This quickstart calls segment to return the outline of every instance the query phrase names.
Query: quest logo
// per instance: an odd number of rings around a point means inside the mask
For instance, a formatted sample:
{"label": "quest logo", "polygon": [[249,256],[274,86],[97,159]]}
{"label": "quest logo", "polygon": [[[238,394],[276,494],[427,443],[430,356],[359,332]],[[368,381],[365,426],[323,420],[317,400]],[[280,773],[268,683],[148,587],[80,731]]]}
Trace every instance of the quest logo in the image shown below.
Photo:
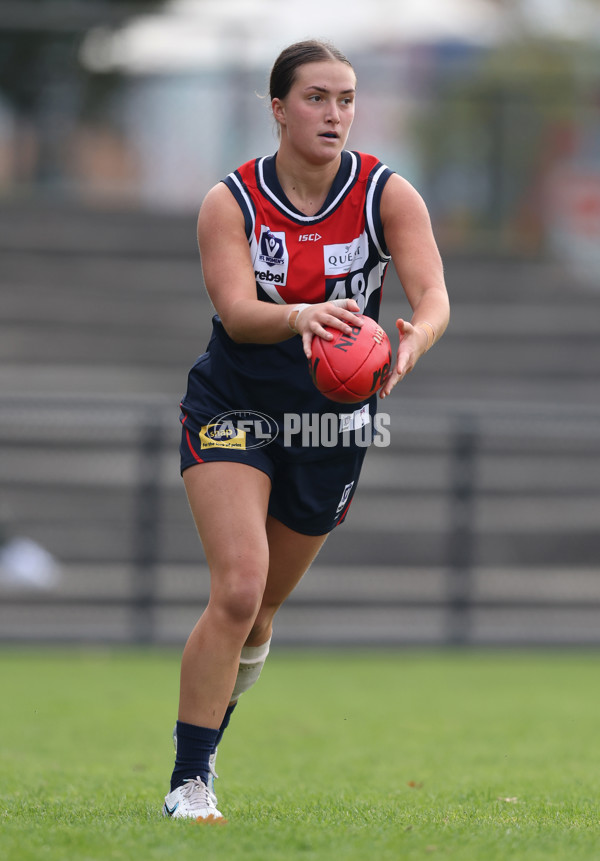
{"label": "quest logo", "polygon": [[326,277],[337,276],[343,275],[355,270],[361,269],[366,261],[367,242],[366,231],[361,235],[349,243],[344,243],[328,245],[324,246],[323,250],[324,254],[324,267]]}

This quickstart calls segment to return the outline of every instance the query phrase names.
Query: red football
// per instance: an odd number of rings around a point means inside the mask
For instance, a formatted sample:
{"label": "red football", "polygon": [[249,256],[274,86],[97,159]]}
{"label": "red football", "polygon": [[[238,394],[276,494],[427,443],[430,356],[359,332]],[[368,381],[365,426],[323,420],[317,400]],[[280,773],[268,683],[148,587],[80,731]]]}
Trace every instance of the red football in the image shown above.
{"label": "red football", "polygon": [[332,401],[343,403],[357,403],[367,399],[381,388],[389,376],[392,365],[392,353],[389,338],[381,326],[369,317],[363,317],[363,326],[353,328],[351,334],[347,335],[337,329],[325,327],[333,336],[333,340],[328,341],[316,336],[312,340],[312,358],[310,362],[310,370],[313,381],[318,390]]}

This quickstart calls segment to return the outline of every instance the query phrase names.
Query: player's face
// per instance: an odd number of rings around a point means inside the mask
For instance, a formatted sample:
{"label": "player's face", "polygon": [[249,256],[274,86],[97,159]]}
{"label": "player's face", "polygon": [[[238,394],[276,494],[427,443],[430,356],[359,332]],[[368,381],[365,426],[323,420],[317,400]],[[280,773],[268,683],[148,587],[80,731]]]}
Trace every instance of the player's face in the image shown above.
{"label": "player's face", "polygon": [[315,163],[325,163],[338,157],[345,145],[353,121],[356,79],[352,68],[345,63],[335,60],[305,64],[297,69],[294,83],[284,100],[273,99],[273,113],[280,125],[282,145],[292,148],[309,161]]}

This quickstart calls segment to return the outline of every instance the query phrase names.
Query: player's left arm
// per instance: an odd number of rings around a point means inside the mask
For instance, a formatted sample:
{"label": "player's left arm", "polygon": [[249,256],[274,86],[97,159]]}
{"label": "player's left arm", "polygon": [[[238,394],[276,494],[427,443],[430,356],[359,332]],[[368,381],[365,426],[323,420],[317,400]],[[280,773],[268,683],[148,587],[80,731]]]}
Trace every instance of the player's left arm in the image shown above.
{"label": "player's left arm", "polygon": [[383,224],[386,243],[401,283],[413,312],[410,321],[399,319],[395,322],[399,333],[399,346],[395,366],[386,385],[381,389],[380,397],[387,396],[398,381],[404,378],[414,367],[419,358],[442,336],[449,322],[449,301],[444,279],[442,260],[434,237],[429,213],[423,199],[412,185],[397,174],[393,174],[386,184],[382,194],[380,210]]}

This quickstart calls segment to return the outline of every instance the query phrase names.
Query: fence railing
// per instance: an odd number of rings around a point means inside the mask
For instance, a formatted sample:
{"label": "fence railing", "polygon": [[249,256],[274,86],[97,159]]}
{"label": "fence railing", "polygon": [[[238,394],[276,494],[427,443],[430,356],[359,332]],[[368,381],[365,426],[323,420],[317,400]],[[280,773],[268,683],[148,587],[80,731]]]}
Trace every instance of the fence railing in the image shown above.
{"label": "fence railing", "polygon": [[[278,615],[276,633],[279,641],[294,644],[600,644],[600,409],[508,404],[406,402],[396,398],[398,412],[391,416],[391,445],[368,452],[359,490],[346,523],[332,534],[312,568]],[[0,512],[5,544],[22,535],[46,549],[58,563],[58,575],[51,583],[37,584],[0,564],[0,641],[182,643],[209,595],[209,575],[179,478],[177,405],[162,399],[7,398],[0,399]]]}

